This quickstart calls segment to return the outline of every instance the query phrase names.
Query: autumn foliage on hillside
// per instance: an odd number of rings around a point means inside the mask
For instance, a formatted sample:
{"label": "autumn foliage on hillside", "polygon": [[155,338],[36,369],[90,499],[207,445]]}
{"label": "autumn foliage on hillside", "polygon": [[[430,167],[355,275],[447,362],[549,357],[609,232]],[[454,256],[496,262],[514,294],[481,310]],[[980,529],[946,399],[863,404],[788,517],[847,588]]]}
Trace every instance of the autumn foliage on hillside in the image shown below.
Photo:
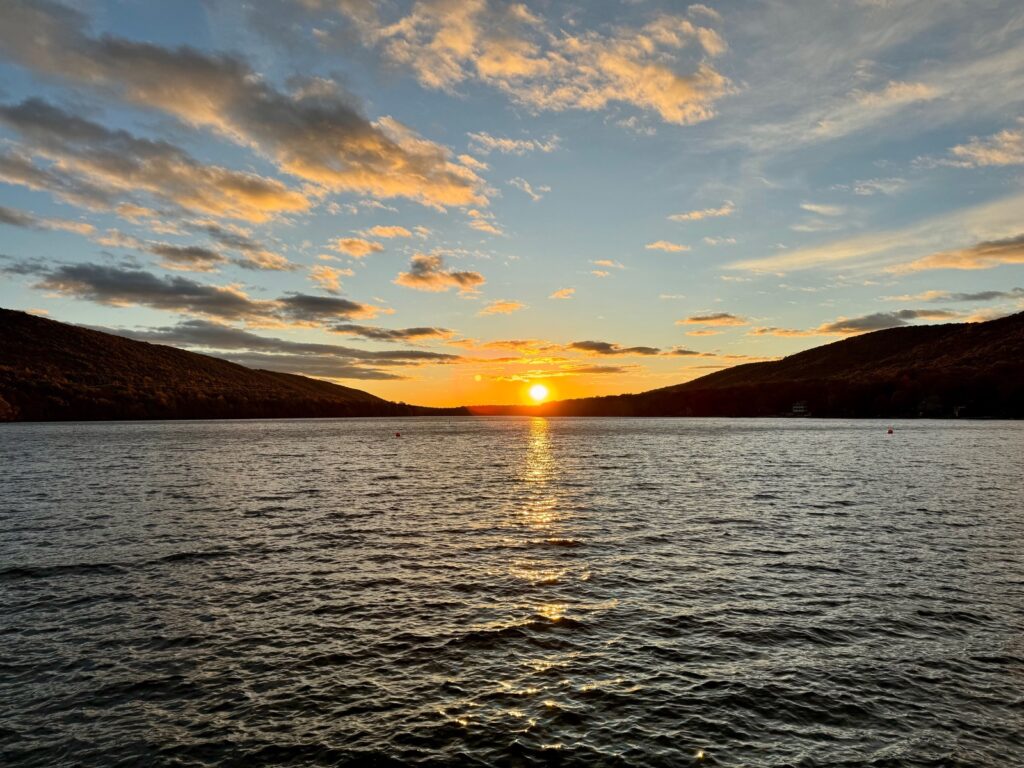
{"label": "autumn foliage on hillside", "polygon": [[219,359],[166,346],[146,343],[0,308],[0,420],[96,420],[378,416],[414,415],[433,411],[387,401],[362,391],[296,375],[251,369]]}

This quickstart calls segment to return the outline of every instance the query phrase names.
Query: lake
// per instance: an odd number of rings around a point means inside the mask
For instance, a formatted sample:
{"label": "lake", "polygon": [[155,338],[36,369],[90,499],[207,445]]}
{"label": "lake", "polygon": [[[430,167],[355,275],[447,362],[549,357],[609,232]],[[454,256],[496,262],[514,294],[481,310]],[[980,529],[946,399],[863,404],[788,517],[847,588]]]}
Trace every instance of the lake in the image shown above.
{"label": "lake", "polygon": [[953,421],[884,422],[811,420],[466,418],[39,424],[0,425],[0,763],[30,766],[173,765],[970,766],[1024,765],[1024,423]]}

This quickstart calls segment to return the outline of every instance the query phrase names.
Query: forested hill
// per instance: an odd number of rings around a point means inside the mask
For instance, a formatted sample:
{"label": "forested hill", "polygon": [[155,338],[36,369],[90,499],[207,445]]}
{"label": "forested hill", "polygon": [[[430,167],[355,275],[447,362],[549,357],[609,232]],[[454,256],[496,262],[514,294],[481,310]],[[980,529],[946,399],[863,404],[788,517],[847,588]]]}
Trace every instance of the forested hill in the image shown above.
{"label": "forested hill", "polygon": [[772,416],[800,414],[827,417],[985,417],[1024,418],[1024,312],[988,322],[901,327],[873,332],[821,346],[775,361],[740,365],[682,384],[637,394],[564,401],[533,408],[494,408],[472,409],[482,413],[525,413],[571,415],[692,416]]}
{"label": "forested hill", "polygon": [[297,375],[250,369],[227,361],[166,346],[137,341],[14,311],[0,309],[0,420],[94,420],[372,416],[444,413],[439,411],[389,402],[363,391]]}

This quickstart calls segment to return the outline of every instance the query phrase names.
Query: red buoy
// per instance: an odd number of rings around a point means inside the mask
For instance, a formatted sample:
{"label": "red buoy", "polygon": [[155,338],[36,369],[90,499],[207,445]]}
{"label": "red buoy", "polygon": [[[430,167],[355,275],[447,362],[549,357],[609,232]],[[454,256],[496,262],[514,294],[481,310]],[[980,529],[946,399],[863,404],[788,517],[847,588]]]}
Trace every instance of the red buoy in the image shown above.
{"label": "red buoy", "polygon": [[401,433],[397,432],[396,431],[395,436],[396,438],[400,438],[401,437]]}

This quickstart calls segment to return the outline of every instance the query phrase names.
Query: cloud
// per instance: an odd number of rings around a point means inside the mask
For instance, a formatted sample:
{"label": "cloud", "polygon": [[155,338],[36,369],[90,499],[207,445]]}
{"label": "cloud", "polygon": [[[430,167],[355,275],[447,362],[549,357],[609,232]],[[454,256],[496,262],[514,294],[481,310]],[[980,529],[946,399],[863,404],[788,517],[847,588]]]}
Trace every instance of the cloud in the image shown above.
{"label": "cloud", "polygon": [[[71,202],[85,202],[92,207],[108,207],[127,194],[142,192],[191,212],[254,221],[263,221],[277,214],[308,210],[311,201],[303,194],[290,189],[279,181],[254,174],[201,163],[179,148],[167,142],[138,138],[123,130],[110,130],[94,122],[78,117],[38,99],[30,99],[16,105],[0,105],[0,123],[20,134],[30,154],[52,163],[45,170],[24,157],[39,173],[11,175],[11,180],[35,188],[45,189]],[[90,196],[87,188],[100,192]]]}
{"label": "cloud", "polygon": [[736,244],[737,240],[733,237],[713,237],[709,236],[703,238],[703,242],[710,246],[729,245]]}
{"label": "cloud", "polygon": [[818,215],[832,217],[841,216],[846,212],[845,206],[813,203],[801,203],[800,208],[804,210]]}
{"label": "cloud", "polygon": [[412,232],[403,226],[395,225],[376,225],[365,232],[366,236],[377,237],[386,239],[397,238],[407,238],[412,237]]}
{"label": "cloud", "polygon": [[573,375],[612,375],[629,373],[635,369],[635,366],[588,365],[590,366],[575,366],[564,372]]}
{"label": "cloud", "polygon": [[675,221],[697,221],[709,218],[726,217],[732,215],[735,210],[735,205],[730,201],[726,201],[719,207],[688,211],[668,216],[668,220]]}
{"label": "cloud", "polygon": [[538,151],[544,153],[550,153],[559,147],[560,140],[558,136],[551,136],[546,142],[535,139],[516,139],[504,137],[496,137],[484,132],[466,134],[469,136],[472,149],[483,154],[490,154],[493,150],[506,154],[522,155],[531,152]]}
{"label": "cloud", "polygon": [[99,329],[138,340],[200,350],[251,367],[337,379],[387,380],[404,378],[372,366],[443,364],[458,360],[457,356],[420,350],[370,351],[330,344],[297,342],[262,336],[243,330],[208,321],[195,319],[184,321],[175,326],[147,330]]}
{"label": "cloud", "polygon": [[709,354],[677,346],[666,352],[664,354],[671,356],[706,356]]}
{"label": "cloud", "polygon": [[544,194],[551,191],[550,186],[540,186],[535,188],[528,182],[524,179],[516,177],[508,181],[508,184],[526,193],[535,203],[543,198]]}
{"label": "cloud", "polygon": [[485,204],[481,180],[473,170],[453,161],[448,149],[420,137],[389,116],[371,122],[361,115],[329,80],[309,78],[295,81],[289,92],[279,90],[253,70],[245,59],[227,54],[209,54],[190,47],[168,48],[109,35],[97,38],[86,34],[87,18],[79,12],[47,2],[7,0],[0,32],[0,54],[39,74],[93,88],[129,103],[162,111],[191,126],[209,129],[241,146],[252,147],[274,161],[281,170],[322,187],[383,198],[404,197],[435,207]]}
{"label": "cloud", "polygon": [[992,268],[1006,264],[1024,264],[1024,233],[1013,237],[998,240],[984,241],[968,247],[960,249],[938,252],[892,268],[894,272],[903,273],[937,269],[975,270]]}
{"label": "cloud", "polygon": [[891,177],[889,178],[878,178],[854,181],[852,185],[852,191],[859,196],[871,196],[876,194],[893,195],[905,189],[908,185],[907,180],[897,177]]}
{"label": "cloud", "polygon": [[318,296],[296,293],[277,299],[278,314],[287,320],[296,321],[300,323],[315,324],[323,321],[344,318],[373,318],[379,311],[379,307],[342,298]]}
{"label": "cloud", "polygon": [[286,258],[272,251],[262,243],[253,238],[248,230],[233,224],[224,224],[206,220],[184,222],[183,227],[189,230],[206,234],[217,243],[226,248],[234,250],[242,254],[243,258],[234,262],[243,268],[266,270],[287,270],[295,268]]}
{"label": "cloud", "polygon": [[621,269],[625,269],[625,266],[619,262],[607,259],[593,260],[592,262],[595,266],[609,268]]}
{"label": "cloud", "polygon": [[549,297],[551,299],[559,299],[564,300],[573,298],[576,288],[563,288],[552,293]]}
{"label": "cloud", "polygon": [[494,300],[478,312],[478,316],[485,316],[497,314],[510,314],[526,308],[526,305],[518,301],[502,300]]}
{"label": "cloud", "polygon": [[177,233],[184,229],[207,234],[220,245],[243,253],[240,258],[230,259],[214,248],[195,245],[178,245],[165,242],[145,241],[114,229],[109,229],[102,235],[92,236],[93,241],[106,247],[145,251],[161,257],[163,267],[174,270],[210,272],[229,262],[246,269],[275,270],[289,270],[295,267],[287,259],[268,250],[258,242],[249,237],[248,232],[232,225],[223,226],[209,221],[186,221],[173,230]]}
{"label": "cloud", "polygon": [[470,218],[469,225],[472,229],[499,236],[505,234],[498,226],[491,221],[492,217],[477,210],[471,209],[466,213]]}
{"label": "cloud", "polygon": [[691,316],[675,322],[677,325],[688,324],[696,324],[714,326],[740,326],[747,325],[748,321],[744,318],[733,314],[721,312],[722,313],[708,313]]}
{"label": "cloud", "polygon": [[39,217],[34,214],[0,205],[0,224],[36,230],[63,231],[84,235],[89,235],[95,232],[95,227],[89,223],[58,218]]}
{"label": "cloud", "polygon": [[817,329],[817,333],[824,334],[836,334],[849,335],[908,325],[908,320],[921,319],[927,319],[938,320],[956,318],[957,314],[953,312],[937,310],[908,310],[875,313],[855,318],[841,318],[830,323],[825,323]]}
{"label": "cloud", "polygon": [[[993,266],[1001,257],[1013,262],[1014,242],[1020,230],[1020,212],[1024,207],[1024,194],[1017,193],[993,201],[928,217],[900,229],[879,231],[734,263],[728,268],[773,273],[814,268],[846,266],[850,264],[878,265],[893,272],[938,268],[934,264],[945,262],[966,264],[975,263]],[[950,243],[975,242],[984,240],[976,246],[977,252],[971,253],[971,245],[961,251],[944,250],[936,254],[936,249]],[[918,261],[912,269],[908,264],[908,258],[913,260],[916,255]],[[935,254],[934,260],[919,255],[923,252]]]}
{"label": "cloud", "polygon": [[650,356],[659,354],[660,350],[656,348],[643,346],[623,347],[617,344],[603,341],[579,341],[568,344],[568,348],[593,354],[607,356],[627,355]]}
{"label": "cloud", "polygon": [[227,262],[226,258],[216,251],[198,246],[178,246],[166,243],[153,243],[147,247],[150,252],[161,257],[161,265],[168,269],[175,270],[206,272],[215,271],[217,267]]}
{"label": "cloud", "polygon": [[331,243],[328,247],[334,250],[348,255],[354,258],[361,259],[373,253],[377,253],[384,250],[384,246],[380,243],[360,238],[338,238]]}
{"label": "cloud", "polygon": [[609,277],[611,273],[605,270],[591,270],[591,274],[599,278],[604,278]]}
{"label": "cloud", "polygon": [[459,162],[475,171],[481,172],[489,170],[489,165],[468,154],[460,154],[458,157]]}
{"label": "cloud", "polygon": [[[687,331],[685,335],[694,337],[698,337],[720,335],[723,331],[712,329],[698,329]],[[681,324],[678,320],[677,325]]]}
{"label": "cloud", "polygon": [[338,324],[330,327],[331,332],[352,335],[371,340],[392,342],[405,341],[413,341],[430,338],[447,339],[455,333],[449,329],[433,327],[416,327],[400,329],[390,329],[371,326],[348,324]]}
{"label": "cloud", "polygon": [[854,90],[840,103],[819,114],[809,129],[801,127],[797,132],[796,140],[813,141],[839,138],[861,130],[904,109],[908,106],[938,99],[943,94],[939,88],[929,84],[918,82],[890,81],[880,89],[872,91]]}
{"label": "cloud", "polygon": [[891,296],[883,297],[887,300],[904,302],[911,301],[920,301],[948,303],[983,302],[1007,299],[1011,300],[1024,298],[1024,288],[1017,287],[1007,290],[991,290],[968,293],[960,292],[955,293],[941,290],[930,290],[914,295]]}
{"label": "cloud", "polygon": [[947,162],[962,167],[1005,166],[1024,164],[1024,128],[1018,129],[1005,129],[986,139],[972,138],[968,143],[952,147],[949,152],[955,159]]}
{"label": "cloud", "polygon": [[197,315],[222,320],[251,322],[261,324],[282,324],[315,325],[327,320],[372,317],[379,313],[379,307],[341,298],[310,296],[296,293],[270,300],[253,299],[236,285],[210,285],[180,276],[160,276],[135,268],[88,263],[51,265],[32,261],[14,262],[1,267],[0,271],[11,274],[35,276],[40,278],[34,287],[108,306],[143,306],[155,309]]}
{"label": "cloud", "polygon": [[567,27],[555,31],[523,4],[478,1],[464,2],[448,0],[418,0],[406,15],[385,21],[376,16],[376,7],[360,3],[341,3],[336,8],[352,22],[364,44],[380,51],[390,61],[409,68],[424,87],[452,91],[460,84],[472,80],[494,86],[516,102],[536,110],[557,111],[572,109],[597,111],[619,102],[656,114],[666,123],[693,124],[713,117],[715,102],[731,90],[729,80],[712,66],[710,59],[723,53],[727,45],[718,33],[680,16],[660,15],[641,27],[618,26],[604,34],[594,31],[574,33]]}
{"label": "cloud", "polygon": [[718,22],[722,21],[722,17],[719,12],[703,4],[692,4],[687,9],[688,14],[692,16],[697,15],[703,15],[712,20]]}
{"label": "cloud", "polygon": [[350,276],[354,274],[352,270],[348,269],[339,269],[324,265],[317,265],[310,268],[309,273],[310,279],[324,290],[330,293],[338,293],[341,289],[341,278],[344,276]]}
{"label": "cloud", "polygon": [[441,256],[417,253],[411,259],[409,271],[400,273],[393,283],[418,290],[438,292],[456,288],[461,293],[475,292],[485,282],[485,278],[477,271],[456,271],[445,269],[444,261]]}
{"label": "cloud", "polygon": [[140,305],[156,309],[188,313],[231,320],[264,320],[274,316],[275,306],[273,302],[253,299],[236,286],[218,286],[203,284],[181,276],[160,277],[142,270],[87,263],[58,265],[51,268],[27,265],[27,273],[38,274],[41,279],[34,287],[110,306],[125,306]]}
{"label": "cloud", "polygon": [[685,252],[691,250],[690,246],[673,243],[665,240],[659,240],[645,244],[645,248],[649,250],[659,250],[667,252]]}
{"label": "cloud", "polygon": [[91,210],[108,210],[113,208],[117,201],[117,190],[99,186],[80,178],[61,172],[59,168],[52,169],[37,166],[22,148],[11,152],[0,152],[0,181],[10,184],[23,186],[36,191],[47,191],[60,201]]}
{"label": "cloud", "polygon": [[755,327],[748,331],[746,335],[755,336],[772,336],[788,338],[791,337],[804,337],[820,335],[818,331],[797,329],[793,329],[771,326],[773,327]]}

